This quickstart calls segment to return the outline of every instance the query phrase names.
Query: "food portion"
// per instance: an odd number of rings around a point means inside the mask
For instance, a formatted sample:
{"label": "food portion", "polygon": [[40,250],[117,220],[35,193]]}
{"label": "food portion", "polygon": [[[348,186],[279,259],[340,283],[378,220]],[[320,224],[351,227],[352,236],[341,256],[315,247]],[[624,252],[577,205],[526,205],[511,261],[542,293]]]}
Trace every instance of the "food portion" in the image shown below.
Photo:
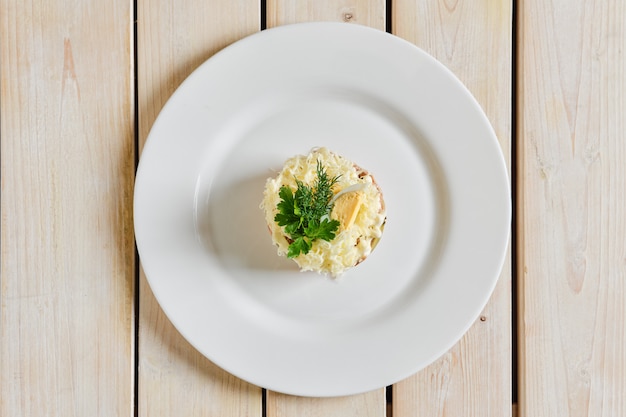
{"label": "food portion", "polygon": [[386,217],[386,213],[382,192],[371,174],[345,158],[324,148],[315,148],[307,155],[299,155],[288,159],[277,176],[267,180],[261,205],[273,242],[277,247],[278,254],[293,259],[303,271],[314,271],[335,277],[367,258],[381,237]]}

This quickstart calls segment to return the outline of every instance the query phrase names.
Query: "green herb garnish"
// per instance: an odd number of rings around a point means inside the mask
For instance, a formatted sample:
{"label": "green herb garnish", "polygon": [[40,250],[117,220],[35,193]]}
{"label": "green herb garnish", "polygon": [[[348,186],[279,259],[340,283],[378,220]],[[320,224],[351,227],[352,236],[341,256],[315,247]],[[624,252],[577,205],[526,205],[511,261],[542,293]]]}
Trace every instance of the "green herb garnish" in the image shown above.
{"label": "green herb garnish", "polygon": [[317,178],[313,187],[304,184],[296,178],[297,189],[294,193],[290,187],[282,186],[279,191],[279,196],[282,200],[277,204],[278,212],[274,219],[280,226],[284,226],[285,232],[291,240],[287,254],[288,258],[293,258],[301,254],[307,254],[311,248],[314,240],[319,239],[330,241],[335,238],[337,230],[340,224],[338,220],[329,220],[329,214],[332,208],[331,199],[333,195],[332,188],[340,177],[329,178],[321,162],[317,160]]}

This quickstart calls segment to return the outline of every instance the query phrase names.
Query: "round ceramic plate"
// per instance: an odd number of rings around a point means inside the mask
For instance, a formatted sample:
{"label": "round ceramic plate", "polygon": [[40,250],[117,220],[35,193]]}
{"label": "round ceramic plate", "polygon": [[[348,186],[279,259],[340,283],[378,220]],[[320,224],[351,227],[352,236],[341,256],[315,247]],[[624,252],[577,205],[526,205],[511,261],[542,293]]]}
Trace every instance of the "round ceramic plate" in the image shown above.
{"label": "round ceramic plate", "polygon": [[[446,68],[420,49],[387,33],[355,25],[332,23],[311,23],[269,29],[232,44],[199,67],[172,96],[154,124],[141,157],[135,185],[134,216],[137,245],[146,277],[161,307],[178,330],[201,353],[227,371],[254,384],[285,393],[312,396],[346,395],[383,387],[411,375],[439,357],[459,339],[477,317],[492,292],[503,263],[510,227],[510,194],[504,158],[490,124],[471,94]],[[387,207],[387,222],[383,238],[367,260],[335,280],[315,273],[301,273],[293,261],[277,256],[259,207],[266,179],[277,174],[286,159],[324,145],[373,173],[382,189]]]}

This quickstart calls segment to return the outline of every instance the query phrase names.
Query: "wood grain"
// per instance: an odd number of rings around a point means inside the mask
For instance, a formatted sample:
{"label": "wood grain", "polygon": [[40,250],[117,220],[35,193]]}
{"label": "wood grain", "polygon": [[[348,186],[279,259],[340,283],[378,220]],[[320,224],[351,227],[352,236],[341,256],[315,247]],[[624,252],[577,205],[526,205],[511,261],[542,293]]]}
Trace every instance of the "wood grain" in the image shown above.
{"label": "wood grain", "polygon": [[[383,30],[385,26],[385,1],[379,0],[367,0],[319,1],[267,0],[267,27],[311,21],[341,21],[371,26]],[[377,417],[385,415],[386,405],[384,388],[364,394],[332,398],[310,398],[290,396],[271,391],[267,391],[267,406],[266,411],[268,417],[289,417],[293,416],[308,417],[340,417],[350,416]]]}
{"label": "wood grain", "polygon": [[[140,145],[144,142],[156,117],[167,100],[183,80],[200,64],[222,48],[245,36],[258,31],[260,27],[260,5],[258,1],[245,0],[231,1],[215,1],[193,0],[182,2],[159,0],[139,0],[137,4],[138,14],[138,88]],[[185,416],[190,415],[227,416],[261,416],[261,389],[232,376],[209,361],[183,339],[166,317],[154,297],[142,272],[140,280],[139,364],[139,383],[138,404],[140,416]]]}
{"label": "wood grain", "polygon": [[0,416],[133,416],[134,359],[134,247],[132,231],[132,187],[134,179],[134,123],[133,96],[132,5],[127,1],[42,2],[27,0],[0,0],[1,109],[0,114],[2,197],[0,327]]}
{"label": "wood grain", "polygon": [[320,398],[298,397],[268,391],[266,409],[268,417],[278,417],[282,416],[289,417],[293,416],[304,417],[380,417],[385,416],[386,405],[384,388],[367,393],[357,395],[328,398]]}
{"label": "wood grain", "polygon": [[[512,5],[510,0],[453,1],[443,0],[398,0],[393,3],[392,14],[393,33],[414,43],[435,57],[454,72],[469,89],[484,109],[498,137],[505,156],[509,159],[511,135]],[[510,416],[512,403],[511,310],[511,265],[509,253],[497,286],[481,317],[461,340],[461,341],[432,365],[393,387],[393,417],[420,416]]]}
{"label": "wood grain", "polygon": [[519,158],[520,180],[519,209],[521,225],[519,244],[520,310],[520,416],[626,416],[626,291],[626,64],[626,5],[621,1],[529,1],[520,2],[519,95]]}
{"label": "wood grain", "polygon": [[385,0],[342,0],[338,1],[324,0],[307,0],[303,1],[287,0],[267,0],[267,27],[289,24],[317,21],[336,21],[360,24],[380,29],[385,31]]}

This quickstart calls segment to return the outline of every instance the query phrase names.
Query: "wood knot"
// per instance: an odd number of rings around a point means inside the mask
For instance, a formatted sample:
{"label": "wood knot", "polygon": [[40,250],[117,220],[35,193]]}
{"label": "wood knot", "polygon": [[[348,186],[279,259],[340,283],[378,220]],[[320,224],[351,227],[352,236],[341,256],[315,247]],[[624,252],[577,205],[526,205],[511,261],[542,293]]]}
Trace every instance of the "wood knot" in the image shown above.
{"label": "wood knot", "polygon": [[348,22],[352,21],[354,17],[353,13],[347,12],[343,14],[343,18],[344,22]]}

